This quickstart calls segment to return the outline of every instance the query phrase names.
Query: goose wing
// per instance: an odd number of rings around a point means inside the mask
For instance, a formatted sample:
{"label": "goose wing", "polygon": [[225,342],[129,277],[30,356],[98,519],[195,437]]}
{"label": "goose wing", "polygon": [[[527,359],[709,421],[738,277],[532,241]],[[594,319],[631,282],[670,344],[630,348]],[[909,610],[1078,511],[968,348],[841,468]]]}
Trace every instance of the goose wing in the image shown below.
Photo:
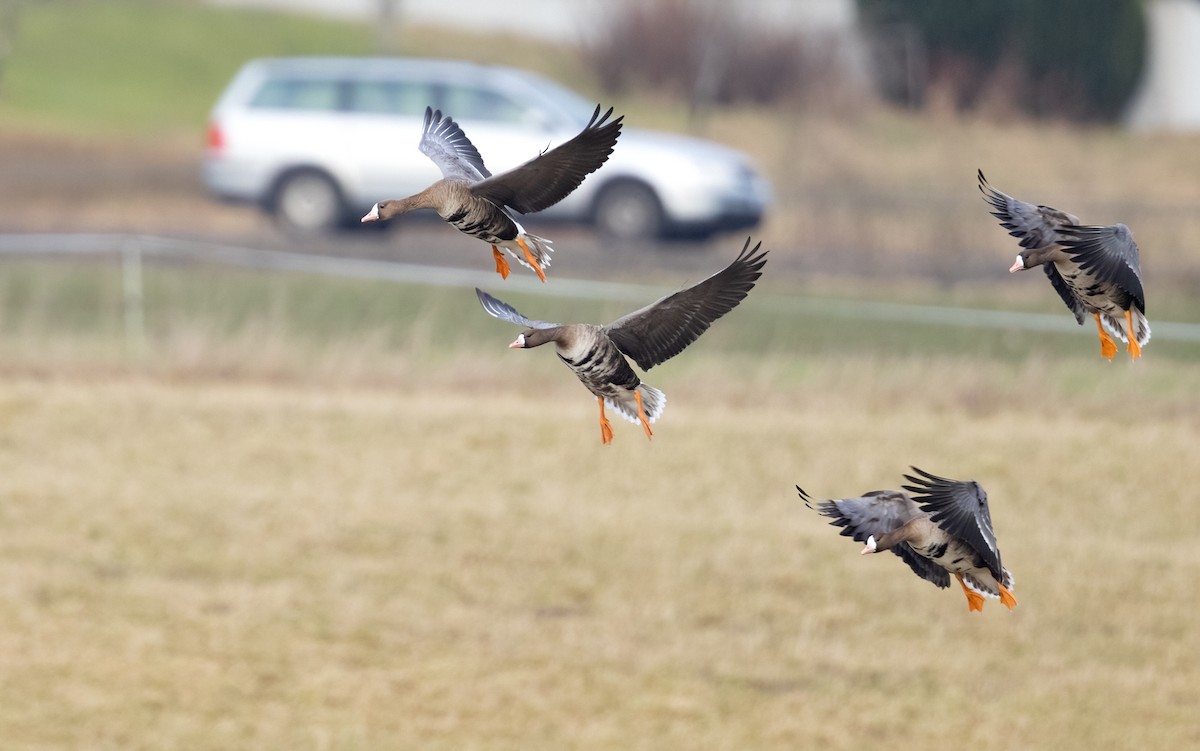
{"label": "goose wing", "polygon": [[1038,249],[1056,244],[1058,240],[1056,233],[1060,227],[1070,224],[1078,224],[1078,219],[1072,215],[1054,208],[1042,205],[1036,205],[1016,199],[990,186],[980,169],[977,174],[980,190],[986,202],[992,206],[991,214],[1000,220],[1000,225],[1020,241],[1020,246],[1029,249]]}
{"label": "goose wing", "polygon": [[664,297],[649,305],[622,317],[604,327],[606,332],[624,354],[634,359],[644,371],[676,355],[693,342],[716,320],[731,310],[744,299],[760,276],[768,251],[760,252],[761,242],[751,248],[748,237],[741,253],[727,267],[693,286]]}
{"label": "goose wing", "polygon": [[530,319],[526,317],[511,306],[476,288],[476,294],[484,310],[490,315],[498,319],[533,329],[553,328],[559,326],[559,324]]}
{"label": "goose wing", "polygon": [[512,208],[521,213],[538,212],[560,201],[577,188],[586,176],[600,167],[611,153],[621,131],[623,116],[608,121],[613,112],[612,107],[601,116],[599,104],[586,127],[575,137],[521,165],[472,185],[472,193],[494,203]]}
{"label": "goose wing", "polygon": [[[922,513],[916,503],[905,493],[892,490],[871,491],[858,498],[830,499],[814,502],[802,488],[796,486],[800,496],[808,507],[833,520],[830,524],[841,528],[840,534],[864,543],[871,535],[878,537],[896,529]],[[891,548],[917,575],[942,588],[949,587],[949,575],[946,570],[931,560],[918,554],[906,543],[899,543]]]}
{"label": "goose wing", "polygon": [[444,178],[464,180],[471,183],[475,183],[491,176],[484,163],[481,155],[456,122],[451,118],[427,106],[425,111],[423,133],[419,145],[420,151],[431,159],[441,171]]}
{"label": "goose wing", "polygon": [[978,554],[998,581],[1003,581],[1003,569],[989,510],[986,493],[978,483],[971,481],[956,481],[936,476],[912,466],[915,475],[904,475],[905,479],[915,484],[902,487],[913,494],[913,499],[922,510],[931,514],[931,521],[948,534],[964,542]]}
{"label": "goose wing", "polygon": [[1073,224],[1060,229],[1062,247],[1083,270],[1102,282],[1114,285],[1126,293],[1143,313],[1145,312],[1144,293],[1141,280],[1140,254],[1132,233],[1126,225],[1118,224],[1111,226],[1078,226]]}

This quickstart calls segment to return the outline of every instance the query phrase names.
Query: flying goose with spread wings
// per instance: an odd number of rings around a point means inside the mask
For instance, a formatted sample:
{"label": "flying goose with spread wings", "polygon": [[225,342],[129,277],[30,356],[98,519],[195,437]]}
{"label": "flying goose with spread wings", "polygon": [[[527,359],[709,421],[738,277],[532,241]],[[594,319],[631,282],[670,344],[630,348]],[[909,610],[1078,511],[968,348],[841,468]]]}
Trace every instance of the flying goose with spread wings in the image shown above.
{"label": "flying goose with spread wings", "polygon": [[841,534],[864,544],[861,554],[870,554],[889,549],[903,560],[917,575],[942,589],[948,587],[950,574],[954,575],[966,595],[970,611],[982,611],[985,597],[998,598],[1010,610],[1018,603],[1012,593],[1014,577],[1002,564],[990,515],[987,494],[977,482],[950,480],[913,467],[914,475],[903,475],[913,485],[904,485],[902,490],[873,490],[858,497],[815,501],[801,487],[795,486],[806,505],[832,520],[831,525],[843,528]]}
{"label": "flying goose with spread wings", "polygon": [[387,220],[416,209],[432,208],[451,226],[491,244],[497,272],[506,279],[511,268],[499,249],[503,248],[523,265],[529,267],[545,282],[544,268],[550,265],[551,241],[527,232],[509,210],[524,214],[543,210],[562,200],[579,186],[585,177],[604,164],[614,147],[621,130],[623,116],[610,120],[612,108],[603,114],[599,104],[583,130],[571,139],[506,172],[494,175],[487,169],[479,152],[456,122],[438,110],[426,107],[423,132],[419,147],[441,170],[443,178],[410,197],[380,201],[362,218],[362,222]]}
{"label": "flying goose with spread wings", "polygon": [[712,323],[738,305],[754,286],[766,261],[767,251],[760,252],[761,242],[751,247],[748,238],[741,252],[727,267],[697,284],[672,294],[606,325],[579,323],[565,325],[529,319],[511,306],[478,289],[476,293],[485,311],[497,318],[526,328],[509,347],[527,349],[553,342],[558,356],[598,399],[602,442],[609,445],[614,434],[605,413],[606,404],[630,421],[640,423],[648,439],[654,435],[650,425],[661,416],[666,400],[662,391],[642,382],[625,357],[632,358],[641,369],[647,370],[678,354],[709,328]]}
{"label": "flying goose with spread wings", "polygon": [[979,188],[1001,226],[1020,241],[1021,250],[1009,272],[1042,266],[1053,287],[1081,325],[1089,314],[1095,318],[1103,356],[1111,360],[1118,350],[1110,334],[1127,343],[1132,360],[1138,358],[1150,338],[1150,327],[1145,315],[1145,301],[1141,276],[1139,249],[1129,228],[1123,224],[1108,226],[1081,225],[1076,216],[1051,207],[1024,202],[993,188],[979,170],[978,175]]}

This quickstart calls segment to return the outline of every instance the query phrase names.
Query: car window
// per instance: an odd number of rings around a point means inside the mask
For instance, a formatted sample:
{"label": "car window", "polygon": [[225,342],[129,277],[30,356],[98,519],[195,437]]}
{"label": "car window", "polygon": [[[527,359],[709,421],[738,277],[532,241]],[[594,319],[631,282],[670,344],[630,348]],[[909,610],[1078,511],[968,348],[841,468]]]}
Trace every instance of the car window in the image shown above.
{"label": "car window", "polygon": [[405,81],[373,80],[350,81],[347,85],[347,107],[350,111],[371,113],[422,116],[426,107],[433,104],[432,85]]}
{"label": "car window", "polygon": [[456,119],[471,120],[479,120],[509,123],[520,123],[526,119],[526,107],[507,97],[490,90],[461,86],[447,86],[443,92],[443,104],[442,109]]}
{"label": "car window", "polygon": [[262,108],[315,110],[335,110],[338,106],[338,82],[332,80],[312,79],[274,79],[266,82],[257,93],[251,103],[251,107]]}

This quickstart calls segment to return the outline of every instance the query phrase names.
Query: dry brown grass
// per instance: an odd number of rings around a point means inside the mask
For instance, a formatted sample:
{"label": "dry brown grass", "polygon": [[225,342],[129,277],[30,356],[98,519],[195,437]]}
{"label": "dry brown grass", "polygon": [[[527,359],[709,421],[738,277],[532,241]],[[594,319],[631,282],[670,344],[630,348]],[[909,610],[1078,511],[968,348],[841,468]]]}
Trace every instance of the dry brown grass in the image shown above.
{"label": "dry brown grass", "polygon": [[[994,403],[1009,391],[964,392],[972,369],[944,373],[949,386],[934,397],[918,387],[938,367],[914,365],[872,378],[825,371],[756,397],[748,389],[775,376],[751,372],[748,387],[722,376],[660,379],[672,402],[652,444],[623,422],[612,447],[600,447],[593,404],[556,365],[480,389],[478,374],[433,374],[390,389],[134,378],[0,380],[0,546],[2,557],[0,732],[7,748],[200,749],[856,748],[866,745],[968,745],[977,749],[1188,747],[1200,741],[1192,715],[1200,665],[1200,639],[1188,606],[1200,566],[1194,544],[1196,415],[1185,410],[1144,417],[1084,401]],[[821,496],[895,485],[908,464],[984,482],[1020,606],[969,615],[961,593],[937,591],[889,556],[867,559],[795,498],[795,482]],[[963,411],[972,398],[993,408]]]}
{"label": "dry brown grass", "polygon": [[[909,113],[864,104],[830,113],[781,107],[715,109],[697,128],[699,133],[749,152],[772,181],[777,201],[761,233],[767,243],[805,253],[810,269],[885,275],[905,273],[954,281],[1015,254],[1015,242],[991,219],[976,187],[975,170],[982,169],[996,187],[1025,200],[1058,206],[1093,224],[1126,223],[1136,232],[1148,278],[1160,285],[1197,282],[1200,253],[1200,184],[1194,177],[1200,169],[1200,137],[1014,120],[999,122],[953,114]],[[635,100],[619,103],[629,122],[682,131],[689,128],[684,107],[664,107],[660,100]]]}

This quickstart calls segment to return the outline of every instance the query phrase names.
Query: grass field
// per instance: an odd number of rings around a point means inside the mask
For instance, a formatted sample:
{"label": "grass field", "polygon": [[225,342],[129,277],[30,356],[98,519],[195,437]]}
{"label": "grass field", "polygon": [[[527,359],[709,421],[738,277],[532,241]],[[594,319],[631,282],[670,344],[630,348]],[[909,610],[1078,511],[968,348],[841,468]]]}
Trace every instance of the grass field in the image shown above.
{"label": "grass field", "polygon": [[[296,14],[213,6],[198,0],[108,0],[104,2],[28,3],[19,8],[17,32],[0,85],[0,121],[80,136],[172,137],[203,132],[208,111],[237,69],[251,57],[302,55],[377,55],[377,30],[371,25]],[[455,51],[469,50],[482,62],[495,62],[497,54],[510,64],[556,72],[573,82],[583,79],[578,58],[566,49],[538,43],[480,44],[478,36],[400,25],[394,42],[396,55],[461,57]]]}
{"label": "grass field", "polygon": [[[788,307],[770,281],[687,353],[647,375],[670,399],[653,443],[621,421],[613,447],[600,446],[594,402],[550,352],[507,350],[515,330],[472,309],[471,292],[193,268],[147,268],[147,351],[132,357],[122,343],[119,278],[105,266],[10,264],[0,286],[0,498],[0,647],[7,658],[0,690],[0,734],[8,748],[203,749],[852,748],[881,743],[1079,749],[1188,747],[1200,740],[1192,709],[1200,673],[1200,639],[1187,604],[1200,564],[1191,536],[1199,414],[1194,396],[1196,345],[1153,341],[1142,361],[1103,363],[1090,332],[1022,333],[847,320]],[[984,483],[1020,606],[969,615],[961,592],[936,590],[890,556],[867,558],[794,497],[797,482],[818,497],[896,486],[908,465]],[[575,302],[579,318],[609,319],[628,305]],[[529,310],[561,309],[563,300],[509,296]]]}
{"label": "grass field", "polygon": [[[126,339],[120,275],[115,264],[5,260],[0,285],[0,744],[6,749],[728,749],[911,747],[1110,749],[1199,746],[1200,634],[1189,604],[1200,567],[1193,535],[1200,417],[1195,374],[1200,345],[1158,336],[1138,363],[1101,361],[1092,328],[1037,333],[846,318],[835,311],[853,299],[1068,314],[1043,280],[980,273],[1008,265],[1016,246],[988,217],[972,182],[979,166],[1005,191],[1135,227],[1144,255],[1151,322],[1200,320],[1195,288],[1200,259],[1196,139],[875,110],[817,113],[787,110],[718,110],[705,123],[705,134],[748,150],[770,171],[780,203],[761,233],[774,255],[758,291],[685,354],[646,375],[670,400],[653,442],[622,421],[612,447],[600,446],[594,401],[549,352],[507,350],[516,329],[484,316],[469,291],[169,264],[145,266],[145,340]],[[70,142],[120,142],[108,160],[131,159],[141,148],[197,150],[207,108],[244,56],[371,51],[366,27],[152,0],[23,4],[20,33],[0,91],[0,121],[7,130],[51,129]],[[795,483],[821,498],[897,486],[908,465],[983,483],[1020,606],[968,615],[965,597],[919,580],[892,556],[867,557],[796,499]],[[577,58],[558,50],[427,33],[403,35],[402,53],[452,55],[456,50],[554,73],[592,95]],[[84,196],[69,192],[76,216],[133,230],[154,185]],[[504,298],[537,317],[608,321],[631,305],[504,293]],[[616,103],[638,125],[684,129],[684,107],[635,93]],[[640,281],[675,285],[660,269]]]}
{"label": "grass field", "polygon": [[[1200,665],[1200,641],[1188,604],[1200,564],[1191,536],[1196,516],[1191,465],[1200,430],[1195,410],[1140,410],[1125,402],[1106,410],[1038,399],[980,410],[952,396],[970,370],[942,368],[948,382],[934,397],[914,387],[937,366],[916,364],[873,387],[831,374],[759,394],[756,375],[658,379],[672,400],[652,444],[623,422],[611,448],[599,445],[593,403],[558,365],[511,371],[507,351],[481,353],[477,367],[409,375],[387,388],[107,376],[0,380],[1,645],[6,665],[0,688],[0,732],[9,748],[192,749],[856,748],[872,744],[1081,749],[1190,747],[1200,740],[1192,714]],[[961,592],[935,590],[890,556],[867,558],[795,498],[794,483],[822,497],[895,485],[908,464],[981,481],[989,491],[1005,562],[1017,576],[1018,609],[968,614]]]}

